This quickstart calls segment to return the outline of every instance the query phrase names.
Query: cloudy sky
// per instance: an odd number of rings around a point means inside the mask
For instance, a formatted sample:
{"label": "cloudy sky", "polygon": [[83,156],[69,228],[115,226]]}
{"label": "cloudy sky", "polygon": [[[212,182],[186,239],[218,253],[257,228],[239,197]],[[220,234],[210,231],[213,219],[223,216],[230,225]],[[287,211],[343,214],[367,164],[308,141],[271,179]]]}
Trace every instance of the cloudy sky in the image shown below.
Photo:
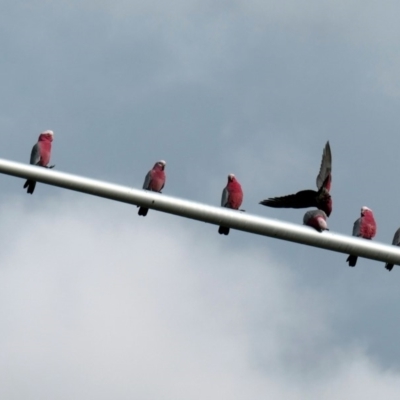
{"label": "cloudy sky", "polygon": [[[235,172],[245,191],[244,207],[248,212],[301,224],[304,210],[273,210],[257,204],[264,198],[314,188],[324,144],[329,139],[333,154],[333,212],[329,221],[331,231],[349,234],[363,204],[373,209],[378,223],[377,241],[389,243],[400,222],[397,192],[398,175],[400,83],[399,6],[396,2],[334,1],[287,1],[129,0],[0,1],[0,129],[0,157],[26,163],[39,133],[47,128],[55,131],[52,160],[58,170],[140,188],[147,170],[160,158],[168,161],[165,193],[218,206],[228,173]],[[0,176],[0,236],[3,250],[0,255],[0,398],[5,399],[242,399],[355,399],[397,398],[400,387],[400,351],[397,342],[400,331],[400,276],[397,267],[389,274],[380,263],[360,259],[355,269],[348,268],[345,255],[234,231],[227,237],[219,237],[216,227],[151,211],[146,218],[139,218],[134,207],[38,184],[34,196],[25,195],[22,179]]]}

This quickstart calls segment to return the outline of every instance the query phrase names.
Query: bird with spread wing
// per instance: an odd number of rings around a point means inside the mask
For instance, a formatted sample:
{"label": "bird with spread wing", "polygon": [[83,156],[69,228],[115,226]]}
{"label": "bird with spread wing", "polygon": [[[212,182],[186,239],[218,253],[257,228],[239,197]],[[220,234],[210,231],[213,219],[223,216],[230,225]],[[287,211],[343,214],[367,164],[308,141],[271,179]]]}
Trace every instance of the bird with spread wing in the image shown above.
{"label": "bird with spread wing", "polygon": [[331,182],[332,178],[331,174],[332,168],[332,158],[329,140],[325,146],[323,151],[321,164],[319,173],[316,180],[317,187],[318,191],[312,190],[303,190],[291,195],[269,198],[260,202],[260,204],[270,207],[277,208],[293,208],[298,209],[302,208],[315,207],[325,212],[328,217],[329,217],[332,211],[332,199],[330,194]]}

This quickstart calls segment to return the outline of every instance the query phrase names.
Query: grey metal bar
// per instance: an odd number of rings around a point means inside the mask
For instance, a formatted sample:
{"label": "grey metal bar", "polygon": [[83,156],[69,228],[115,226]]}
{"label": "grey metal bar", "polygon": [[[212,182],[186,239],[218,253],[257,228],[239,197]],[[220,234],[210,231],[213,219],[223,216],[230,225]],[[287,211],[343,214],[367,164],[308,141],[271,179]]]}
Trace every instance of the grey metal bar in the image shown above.
{"label": "grey metal bar", "polygon": [[224,208],[211,206],[156,193],[127,187],[35,166],[28,165],[0,159],[0,173],[23,178],[30,178],[48,184],[125,203],[148,207],[148,208],[168,213],[217,225],[224,225],[238,230],[326,249],[347,254],[352,254],[384,262],[400,264],[400,247],[388,245],[344,235],[327,232],[320,233],[309,227],[266,218]]}

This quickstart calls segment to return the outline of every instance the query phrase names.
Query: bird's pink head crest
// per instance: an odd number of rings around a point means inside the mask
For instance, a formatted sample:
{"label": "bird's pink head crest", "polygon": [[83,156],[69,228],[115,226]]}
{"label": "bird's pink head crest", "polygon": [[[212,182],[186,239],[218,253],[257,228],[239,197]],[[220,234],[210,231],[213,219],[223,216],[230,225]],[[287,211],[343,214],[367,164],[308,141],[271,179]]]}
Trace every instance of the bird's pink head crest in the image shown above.
{"label": "bird's pink head crest", "polygon": [[232,173],[231,172],[228,176],[228,181],[233,181],[235,179],[235,175]]}
{"label": "bird's pink head crest", "polygon": [[362,216],[369,212],[371,212],[373,211],[369,208],[365,206],[364,205],[361,209],[361,214]]}
{"label": "bird's pink head crest", "polygon": [[39,136],[39,141],[48,141],[52,142],[53,140],[54,132],[51,130],[47,130],[42,132],[41,133]]}
{"label": "bird's pink head crest", "polygon": [[161,170],[165,170],[164,169],[166,165],[166,161],[162,160],[159,160],[159,162],[158,160],[154,166],[155,167],[157,167],[161,169]]}

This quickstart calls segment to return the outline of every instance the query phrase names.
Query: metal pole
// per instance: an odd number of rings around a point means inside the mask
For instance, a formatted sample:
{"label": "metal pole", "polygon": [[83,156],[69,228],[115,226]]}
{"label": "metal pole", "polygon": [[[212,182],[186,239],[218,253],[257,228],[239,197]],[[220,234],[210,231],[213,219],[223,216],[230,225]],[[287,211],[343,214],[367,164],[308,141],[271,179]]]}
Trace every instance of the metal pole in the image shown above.
{"label": "metal pole", "polygon": [[354,237],[328,232],[320,233],[309,227],[266,218],[224,208],[211,206],[148,191],[140,190],[52,170],[0,159],[0,173],[23,178],[29,178],[44,183],[121,202],[147,207],[156,210],[217,225],[223,225],[235,229],[251,233],[308,245],[347,254],[351,254],[384,262],[388,262],[400,265],[400,248]]}

